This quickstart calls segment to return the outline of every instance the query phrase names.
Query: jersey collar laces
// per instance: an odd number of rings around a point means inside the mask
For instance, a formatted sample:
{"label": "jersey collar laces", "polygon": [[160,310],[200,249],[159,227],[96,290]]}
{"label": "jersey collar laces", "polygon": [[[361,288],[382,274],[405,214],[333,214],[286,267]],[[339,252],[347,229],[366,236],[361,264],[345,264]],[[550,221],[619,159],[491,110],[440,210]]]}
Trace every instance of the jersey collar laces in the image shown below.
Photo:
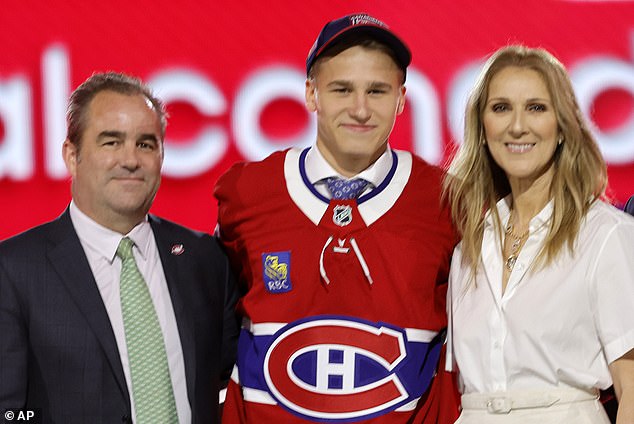
{"label": "jersey collar laces", "polygon": [[[361,251],[355,238],[350,238],[350,243],[363,271],[367,281],[369,285],[373,285],[373,280],[368,266]],[[321,276],[327,285],[330,284],[330,279],[328,278],[326,270],[324,264],[324,254],[329,245],[333,242],[334,236],[331,235],[327,240],[323,247],[321,251],[319,262]]]}

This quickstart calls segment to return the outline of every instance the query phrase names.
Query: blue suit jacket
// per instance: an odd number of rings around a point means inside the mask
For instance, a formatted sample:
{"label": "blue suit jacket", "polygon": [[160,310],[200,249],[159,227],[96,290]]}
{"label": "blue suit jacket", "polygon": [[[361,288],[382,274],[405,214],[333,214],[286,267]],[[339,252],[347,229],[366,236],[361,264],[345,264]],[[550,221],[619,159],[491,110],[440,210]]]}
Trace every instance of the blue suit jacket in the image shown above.
{"label": "blue suit jacket", "polygon": [[634,196],[630,197],[626,204],[624,208],[624,211],[632,215],[634,215]]}
{"label": "blue suit jacket", "polygon": [[[113,423],[130,422],[131,414],[129,396],[114,334],[90,267],[67,210],[58,219],[0,243],[0,411],[10,408],[38,409],[42,423]],[[219,386],[221,378],[227,378],[233,364],[238,331],[234,308],[237,296],[226,258],[212,236],[194,232],[151,215],[150,222],[156,241],[173,306],[183,351],[188,398],[191,406],[193,423],[217,423]],[[181,243],[185,249],[181,255],[171,254],[171,247]]]}

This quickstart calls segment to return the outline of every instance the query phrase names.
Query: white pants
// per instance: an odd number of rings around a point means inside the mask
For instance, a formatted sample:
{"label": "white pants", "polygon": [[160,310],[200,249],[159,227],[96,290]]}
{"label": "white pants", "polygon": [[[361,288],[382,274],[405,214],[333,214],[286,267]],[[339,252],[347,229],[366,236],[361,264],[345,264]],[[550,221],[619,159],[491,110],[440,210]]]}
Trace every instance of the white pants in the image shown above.
{"label": "white pants", "polygon": [[502,392],[498,393],[479,393],[462,395],[462,412],[455,424],[610,424],[610,421],[602,405],[598,399],[598,392],[591,393],[575,389],[558,389],[554,390]]}

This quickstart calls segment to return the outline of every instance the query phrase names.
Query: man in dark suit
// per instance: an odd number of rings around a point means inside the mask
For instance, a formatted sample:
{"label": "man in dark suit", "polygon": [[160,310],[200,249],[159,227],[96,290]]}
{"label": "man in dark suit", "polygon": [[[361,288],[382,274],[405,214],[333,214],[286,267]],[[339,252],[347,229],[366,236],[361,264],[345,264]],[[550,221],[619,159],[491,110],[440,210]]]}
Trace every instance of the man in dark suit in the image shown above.
{"label": "man in dark suit", "polygon": [[632,215],[634,215],[634,195],[630,197],[626,204],[624,208],[624,211]]}
{"label": "man in dark suit", "polygon": [[33,410],[42,423],[217,423],[220,380],[228,378],[234,359],[238,328],[233,310],[237,296],[225,256],[211,236],[197,233],[148,214],[159,184],[166,119],[163,104],[138,80],[119,73],[94,74],[72,94],[68,111],[68,136],[63,146],[63,157],[72,178],[72,203],[59,218],[0,243],[0,412],[11,414],[10,408]]}

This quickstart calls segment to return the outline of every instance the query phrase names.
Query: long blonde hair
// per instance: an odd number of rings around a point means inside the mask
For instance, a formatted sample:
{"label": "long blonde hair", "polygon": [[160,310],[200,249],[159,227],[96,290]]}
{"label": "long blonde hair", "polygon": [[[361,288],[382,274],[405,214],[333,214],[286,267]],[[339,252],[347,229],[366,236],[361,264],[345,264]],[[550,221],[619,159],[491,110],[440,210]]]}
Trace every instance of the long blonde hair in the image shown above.
{"label": "long blonde hair", "polygon": [[555,111],[559,129],[564,141],[556,148],[554,160],[555,171],[549,192],[554,204],[553,214],[545,244],[537,260],[544,266],[551,262],[566,244],[571,252],[582,221],[594,201],[604,196],[607,185],[607,170],[597,144],[584,119],[577,102],[570,79],[563,65],[551,54],[543,49],[516,45],[505,47],[495,52],[487,61],[469,97],[466,109],[464,141],[451,163],[444,184],[444,195],[451,205],[452,217],[462,236],[463,257],[475,273],[481,253],[485,213],[489,209],[493,216],[498,237],[502,237],[502,227],[496,206],[496,202],[510,193],[509,182],[504,172],[493,160],[486,144],[482,116],[487,100],[490,81],[500,70],[510,66],[532,69],[541,75],[549,91]]}

